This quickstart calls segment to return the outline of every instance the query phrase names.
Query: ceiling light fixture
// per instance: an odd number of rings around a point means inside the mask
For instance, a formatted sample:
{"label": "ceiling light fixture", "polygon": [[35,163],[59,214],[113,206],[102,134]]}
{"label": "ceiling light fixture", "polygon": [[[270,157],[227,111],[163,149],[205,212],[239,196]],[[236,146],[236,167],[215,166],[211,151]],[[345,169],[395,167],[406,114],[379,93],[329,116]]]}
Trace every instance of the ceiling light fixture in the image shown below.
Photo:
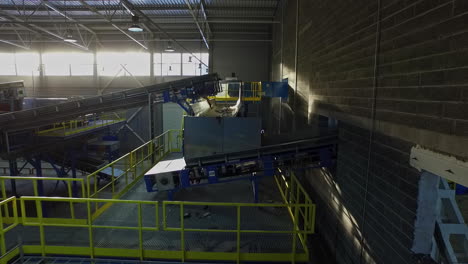
{"label": "ceiling light fixture", "polygon": [[131,32],[142,32],[143,30],[144,29],[140,27],[139,22],[139,17],[137,16],[132,16],[132,25],[127,29]]}
{"label": "ceiling light fixture", "polygon": [[170,42],[168,42],[168,45],[166,49],[164,50],[167,52],[173,52],[176,50],[172,47],[172,43]]}
{"label": "ceiling light fixture", "polygon": [[73,36],[72,32],[70,31],[72,30],[66,30],[65,35],[63,41],[71,43],[76,43],[77,41]]}

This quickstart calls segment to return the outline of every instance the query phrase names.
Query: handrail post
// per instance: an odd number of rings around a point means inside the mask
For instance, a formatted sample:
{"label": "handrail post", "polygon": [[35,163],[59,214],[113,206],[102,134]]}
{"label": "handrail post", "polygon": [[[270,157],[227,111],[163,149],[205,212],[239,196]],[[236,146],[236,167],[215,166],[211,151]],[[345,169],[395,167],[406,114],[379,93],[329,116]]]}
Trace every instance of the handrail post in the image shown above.
{"label": "handrail post", "polygon": [[[3,199],[7,199],[6,195],[6,191],[5,180],[0,178],[0,179],[2,186],[2,197]],[[7,205],[6,204],[4,205],[5,211],[5,216],[8,217],[9,217],[9,213]],[[1,212],[1,207],[0,210]]]}
{"label": "handrail post", "polygon": [[114,168],[114,164],[112,164],[111,167],[111,173],[112,171],[111,175],[112,179],[111,177],[112,193],[112,198],[114,198],[115,188],[114,179],[115,181]]}
{"label": "handrail post", "polygon": [[241,234],[240,229],[241,231],[241,209],[240,205],[237,205],[237,243],[236,248],[237,246],[237,263],[239,264],[240,262],[240,246]]}
{"label": "handrail post", "polygon": [[[72,219],[75,219],[75,215],[74,210],[73,202],[70,200],[69,204],[70,210],[71,215]],[[69,196],[71,199],[73,196],[73,194],[71,186],[70,181],[67,181],[67,185]]]}
{"label": "handrail post", "polygon": [[[3,225],[3,215],[1,209],[0,211],[0,255],[2,256],[6,254],[6,244]],[[7,203],[5,203],[5,207],[8,211]]]}
{"label": "handrail post", "polygon": [[140,260],[143,261],[144,257],[143,241],[142,226],[142,207],[141,203],[139,203],[137,204],[138,208],[138,222],[139,242],[140,256]]}
{"label": "handrail post", "polygon": [[181,250],[182,256],[181,261],[184,262],[185,262],[185,242],[184,225],[184,204],[182,201],[180,204],[180,211],[181,231]]}
{"label": "handrail post", "polygon": [[292,249],[291,258],[292,258],[290,262],[294,264],[296,260],[296,249],[297,239],[297,235],[298,221],[297,223],[298,215],[298,206],[299,205],[295,204],[294,212],[293,231]]}
{"label": "handrail post", "polygon": [[[43,223],[42,204],[39,200],[38,202],[38,198],[36,198],[37,216],[39,225],[40,239],[41,249],[41,253],[42,257],[45,257],[45,236]],[[36,186],[34,187],[37,187],[37,184],[35,180],[34,182]]]}
{"label": "handrail post", "polygon": [[132,179],[135,179],[137,174],[137,157],[136,152],[138,151],[134,151],[130,153],[134,154],[133,155],[133,162],[132,166],[133,168],[133,172]]}
{"label": "handrail post", "polygon": [[88,197],[86,204],[87,202],[87,207],[88,225],[88,234],[89,238],[90,254],[90,258],[93,259],[94,257],[93,232],[92,223],[91,204],[89,199]]}

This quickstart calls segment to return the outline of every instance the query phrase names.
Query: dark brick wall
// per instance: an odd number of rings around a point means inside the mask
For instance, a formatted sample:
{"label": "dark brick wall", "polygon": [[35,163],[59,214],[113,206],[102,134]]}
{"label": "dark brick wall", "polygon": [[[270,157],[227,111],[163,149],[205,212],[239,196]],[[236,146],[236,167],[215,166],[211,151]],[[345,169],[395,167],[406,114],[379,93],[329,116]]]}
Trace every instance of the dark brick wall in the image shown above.
{"label": "dark brick wall", "polygon": [[[292,88],[295,83],[295,61],[296,10],[299,16],[297,84],[296,104],[290,99],[291,108],[296,109],[296,124],[298,128],[304,127],[318,114],[330,116],[340,120],[338,162],[336,172],[329,176],[317,171],[310,172],[305,176],[310,182],[311,194],[318,205],[317,218],[319,235],[327,242],[339,263],[415,263],[410,250],[412,242],[417,204],[419,173],[409,166],[409,155],[411,147],[417,144],[462,158],[468,158],[468,30],[468,0],[380,0],[380,35],[378,59],[376,64],[376,38],[378,30],[378,1],[360,0],[298,1],[300,8],[296,9],[296,0],[284,1],[284,30],[282,34],[278,27],[274,29],[274,41],[278,42],[282,36],[284,45],[273,44],[272,77],[277,80],[288,76]],[[376,86],[374,141],[369,145],[374,89],[375,82]],[[283,77],[277,68],[283,54]]]}

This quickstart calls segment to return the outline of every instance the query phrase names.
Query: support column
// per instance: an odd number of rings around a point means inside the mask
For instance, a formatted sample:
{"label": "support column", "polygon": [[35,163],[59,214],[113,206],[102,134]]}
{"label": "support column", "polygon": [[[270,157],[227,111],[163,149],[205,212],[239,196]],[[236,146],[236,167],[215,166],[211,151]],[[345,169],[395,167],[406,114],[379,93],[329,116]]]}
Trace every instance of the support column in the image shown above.
{"label": "support column", "polygon": [[95,87],[97,87],[97,95],[101,95],[101,90],[98,73],[97,56],[97,44],[95,44],[93,51],[93,79]]}

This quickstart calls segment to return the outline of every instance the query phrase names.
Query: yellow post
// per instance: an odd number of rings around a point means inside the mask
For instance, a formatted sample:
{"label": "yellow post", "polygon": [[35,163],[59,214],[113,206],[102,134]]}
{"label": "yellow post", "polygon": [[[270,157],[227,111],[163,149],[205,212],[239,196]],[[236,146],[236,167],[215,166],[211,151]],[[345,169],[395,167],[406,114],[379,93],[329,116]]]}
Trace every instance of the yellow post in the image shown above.
{"label": "yellow post", "polygon": [[90,198],[90,177],[91,179],[90,175],[86,177],[86,181],[87,189],[86,187],[87,191],[87,197],[85,198]]}
{"label": "yellow post", "polygon": [[[72,219],[75,219],[75,215],[74,210],[73,202],[70,200],[69,204],[70,210],[71,215]],[[72,190],[71,186],[70,181],[67,181],[67,185],[69,196],[71,199],[73,196]]]}
{"label": "yellow post", "polygon": [[97,174],[94,174],[93,172],[94,187],[94,191],[93,195],[97,194],[97,185],[98,183],[97,178]]}
{"label": "yellow post", "polygon": [[298,207],[296,203],[294,210],[294,215],[293,228],[293,232],[292,251],[291,256],[292,258],[291,263],[295,264],[296,254],[297,235],[298,222],[297,224]]}
{"label": "yellow post", "polygon": [[159,137],[158,140],[158,147],[159,151],[159,155],[162,159],[162,157],[164,154],[163,146],[164,147],[162,144],[162,138],[164,137]]}
{"label": "yellow post", "polygon": [[155,207],[155,211],[156,209],[155,213],[156,219],[155,218],[156,224],[156,229],[159,230],[159,202],[156,202]]}
{"label": "yellow post", "polygon": [[[41,250],[41,254],[44,258],[45,256],[45,238],[43,222],[42,205],[42,203],[36,199],[37,212],[37,216],[39,224],[40,236]],[[37,183],[35,180],[34,182],[36,186],[34,187],[37,187]]]}
{"label": "yellow post", "polygon": [[132,164],[133,170],[132,179],[135,179],[137,172],[137,158],[136,151],[132,151],[131,154],[132,156],[133,154],[133,160],[132,158],[133,162]]}
{"label": "yellow post", "polygon": [[138,224],[139,240],[140,258],[141,262],[144,258],[143,239],[142,228],[142,216],[141,203],[138,203]]}
{"label": "yellow post", "polygon": [[91,209],[91,205],[89,199],[88,199],[86,203],[87,203],[88,229],[89,240],[90,254],[90,258],[92,259],[94,258],[94,254],[93,237],[92,218]]}
{"label": "yellow post", "polygon": [[241,225],[241,209],[240,205],[237,205],[237,247],[237,263],[239,264],[240,262],[240,249],[241,231],[240,233]]}
{"label": "yellow post", "polygon": [[[0,255],[2,256],[6,254],[6,244],[3,227],[3,217],[1,209],[0,211]],[[8,210],[7,205],[7,203],[4,203],[6,209]]]}
{"label": "yellow post", "polygon": [[181,202],[180,205],[180,212],[181,230],[181,242],[182,262],[185,262],[185,242],[184,225],[184,213],[183,202]]}
{"label": "yellow post", "polygon": [[26,221],[26,216],[25,203],[23,199],[20,199],[21,210],[22,222],[25,223]]}
{"label": "yellow post", "polygon": [[166,230],[167,226],[166,219],[166,205],[163,201],[163,230]]}
{"label": "yellow post", "polygon": [[115,181],[114,168],[114,164],[111,165],[112,175],[111,183],[112,187],[112,198],[114,198],[115,188],[114,179]]}
{"label": "yellow post", "polygon": [[86,193],[85,189],[85,185],[83,180],[80,180],[82,192],[82,197],[80,198],[85,198],[85,191]]}
{"label": "yellow post", "polygon": [[125,186],[129,185],[128,184],[128,174],[130,170],[130,168],[127,168],[125,171]]}
{"label": "yellow post", "polygon": [[[5,180],[0,178],[0,179],[2,186],[2,199],[7,199],[6,191]],[[6,204],[3,206],[5,211],[5,216],[8,217],[9,217],[9,211],[7,206]],[[1,207],[0,210],[1,212]]]}
{"label": "yellow post", "polygon": [[167,144],[168,152],[171,152],[172,148],[172,143],[171,145],[172,139],[172,135],[173,131],[171,130],[169,130],[167,134]]}

